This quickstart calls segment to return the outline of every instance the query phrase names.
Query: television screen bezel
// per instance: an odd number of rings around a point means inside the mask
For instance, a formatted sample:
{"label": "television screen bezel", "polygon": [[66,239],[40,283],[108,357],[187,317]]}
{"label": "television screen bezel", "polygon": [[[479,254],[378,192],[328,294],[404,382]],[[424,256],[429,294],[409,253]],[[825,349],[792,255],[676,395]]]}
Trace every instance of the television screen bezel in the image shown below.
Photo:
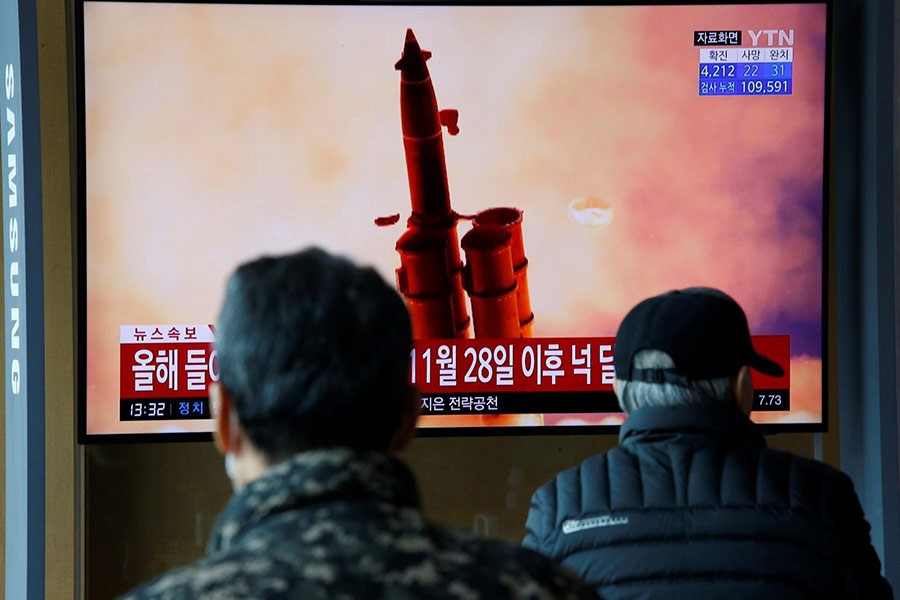
{"label": "television screen bezel", "polygon": [[[87,433],[87,283],[86,279],[87,251],[86,212],[87,197],[85,135],[84,50],[84,5],[88,3],[116,3],[120,0],[74,0],[74,32],[72,48],[74,75],[74,94],[76,145],[76,197],[74,214],[76,315],[76,390],[77,440],[79,444],[157,443],[174,442],[207,442],[212,440],[212,432],[132,433]],[[829,431],[829,407],[832,403],[830,375],[837,365],[836,353],[830,344],[837,326],[829,291],[835,287],[833,268],[833,233],[835,228],[832,222],[834,196],[832,134],[834,127],[833,102],[834,0],[704,0],[682,1],[650,0],[634,4],[620,1],[576,3],[572,6],[692,6],[715,5],[790,5],[817,4],[826,6],[826,25],[823,163],[822,264],[822,366],[821,423],[765,423],[756,425],[764,434],[785,433],[820,433]],[[550,426],[487,427],[418,427],[417,436],[422,438],[445,437],[611,435],[618,435],[620,425],[554,425]],[[522,4],[427,2],[296,2],[279,0],[260,3],[270,5],[407,6],[517,6],[552,6],[546,3]],[[226,0],[129,0],[134,3],[153,4],[206,4],[237,5],[254,3]]]}

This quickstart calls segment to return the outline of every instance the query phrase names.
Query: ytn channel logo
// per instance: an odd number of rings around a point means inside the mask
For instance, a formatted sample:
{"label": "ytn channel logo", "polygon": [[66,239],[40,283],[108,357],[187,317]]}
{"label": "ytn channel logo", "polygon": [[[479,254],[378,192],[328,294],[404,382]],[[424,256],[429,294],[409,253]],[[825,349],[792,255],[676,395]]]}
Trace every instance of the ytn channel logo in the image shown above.
{"label": "ytn channel logo", "polygon": [[794,29],[763,29],[753,30],[746,30],[746,38],[744,36],[744,31],[738,30],[710,30],[694,31],[694,46],[743,46],[744,39],[748,38],[752,47],[792,47],[794,42]]}
{"label": "ytn channel logo", "polygon": [[760,39],[765,35],[764,47],[770,47],[776,46],[783,47],[785,46],[792,47],[794,42],[794,29],[787,30],[779,29],[763,29],[759,30],[746,30],[750,38],[752,46],[756,47],[760,45]]}

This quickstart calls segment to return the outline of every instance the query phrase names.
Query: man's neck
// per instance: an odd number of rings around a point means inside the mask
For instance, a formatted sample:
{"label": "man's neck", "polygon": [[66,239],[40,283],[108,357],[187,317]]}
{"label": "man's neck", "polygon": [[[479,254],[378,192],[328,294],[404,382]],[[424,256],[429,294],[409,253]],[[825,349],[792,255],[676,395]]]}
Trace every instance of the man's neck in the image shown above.
{"label": "man's neck", "polygon": [[261,452],[246,439],[242,445],[240,452],[233,454],[233,463],[232,484],[236,493],[241,491],[245,486],[266,474],[278,461],[272,462]]}

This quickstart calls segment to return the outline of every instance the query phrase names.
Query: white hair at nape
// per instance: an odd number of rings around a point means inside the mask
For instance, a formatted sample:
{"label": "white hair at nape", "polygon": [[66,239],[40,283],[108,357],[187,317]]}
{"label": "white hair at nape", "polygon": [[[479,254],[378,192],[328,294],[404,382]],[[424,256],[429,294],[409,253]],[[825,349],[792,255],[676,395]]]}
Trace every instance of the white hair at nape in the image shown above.
{"label": "white hair at nape", "polygon": [[[629,414],[640,408],[650,406],[672,407],[730,403],[735,403],[736,399],[730,381],[730,377],[690,381],[686,387],[669,383],[660,383],[640,381],[628,381],[617,379],[618,400],[622,409]],[[641,350],[634,355],[632,367],[638,369],[670,369],[676,366],[670,354],[656,350]]]}

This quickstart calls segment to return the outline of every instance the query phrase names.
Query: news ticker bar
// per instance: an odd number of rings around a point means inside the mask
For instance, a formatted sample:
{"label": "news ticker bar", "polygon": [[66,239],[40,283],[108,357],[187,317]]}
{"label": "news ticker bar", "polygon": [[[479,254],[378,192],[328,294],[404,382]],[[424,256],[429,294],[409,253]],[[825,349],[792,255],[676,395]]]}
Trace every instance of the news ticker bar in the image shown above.
{"label": "news ticker bar", "polygon": [[[421,414],[431,416],[452,415],[505,414],[588,414],[621,412],[615,393],[607,391],[589,392],[508,392],[493,394],[461,395],[423,395],[421,401]],[[192,398],[120,399],[120,421],[153,421],[207,419],[211,417],[208,398]],[[790,392],[786,389],[755,390],[753,410],[766,412],[790,410]]]}
{"label": "news ticker bar", "polygon": [[[507,392],[495,394],[463,395],[422,395],[421,410],[422,415],[463,414],[585,414],[622,412],[614,392],[606,391],[592,391],[590,392]],[[753,411],[790,411],[790,394],[788,389],[755,390]]]}

